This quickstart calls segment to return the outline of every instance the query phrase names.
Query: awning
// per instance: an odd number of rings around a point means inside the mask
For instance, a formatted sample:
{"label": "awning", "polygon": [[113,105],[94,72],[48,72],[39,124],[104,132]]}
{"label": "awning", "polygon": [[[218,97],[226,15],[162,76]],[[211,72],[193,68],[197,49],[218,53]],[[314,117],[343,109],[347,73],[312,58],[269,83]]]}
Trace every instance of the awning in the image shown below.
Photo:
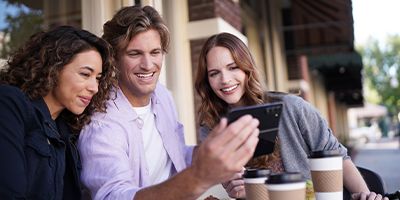
{"label": "awning", "polygon": [[358,71],[362,69],[362,59],[360,55],[356,52],[348,52],[344,53],[339,53],[331,54],[319,55],[309,56],[308,60],[310,69],[317,69],[321,71],[325,71],[331,69],[335,69],[339,67],[344,67],[347,69],[351,70]]}
{"label": "awning", "polygon": [[363,68],[361,56],[356,52],[349,52],[345,53],[340,53],[319,55],[309,56],[308,63],[311,70],[317,70],[324,77],[326,90],[335,92],[335,96],[341,101],[351,106],[358,106],[363,105],[362,86],[362,68]]}

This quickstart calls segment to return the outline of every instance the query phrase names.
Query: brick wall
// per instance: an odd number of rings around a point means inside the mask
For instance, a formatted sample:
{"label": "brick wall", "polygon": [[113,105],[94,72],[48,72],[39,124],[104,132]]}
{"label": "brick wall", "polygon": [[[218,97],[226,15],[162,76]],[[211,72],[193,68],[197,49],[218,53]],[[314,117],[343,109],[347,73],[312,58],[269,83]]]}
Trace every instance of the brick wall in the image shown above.
{"label": "brick wall", "polygon": [[188,0],[189,12],[189,21],[194,21],[208,19],[218,17],[220,17],[226,21],[238,30],[240,31],[242,27],[241,22],[240,6],[236,3],[231,0]]}

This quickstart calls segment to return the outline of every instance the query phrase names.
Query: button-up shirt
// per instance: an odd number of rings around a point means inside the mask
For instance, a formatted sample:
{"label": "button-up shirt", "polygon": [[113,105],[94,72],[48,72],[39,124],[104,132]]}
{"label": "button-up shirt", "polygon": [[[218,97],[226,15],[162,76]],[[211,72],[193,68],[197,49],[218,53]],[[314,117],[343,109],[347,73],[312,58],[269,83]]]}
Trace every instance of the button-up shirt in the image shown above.
{"label": "button-up shirt", "polygon": [[[91,123],[82,130],[79,140],[78,145],[81,155],[83,169],[81,178],[83,183],[88,187],[91,192],[92,198],[97,199],[117,199],[122,200],[127,199],[132,200],[137,191],[144,187],[149,186],[149,172],[146,160],[140,126],[140,120],[129,102],[120,89],[116,89],[116,99],[113,94],[107,104],[107,109],[106,113],[96,113],[92,119]],[[167,89],[159,83],[151,96],[151,103],[154,110],[156,127],[159,132],[166,151],[173,164],[170,175],[172,175],[186,168],[191,162],[193,147],[186,146],[184,142],[183,128],[182,124],[178,122],[176,109],[171,95]]]}

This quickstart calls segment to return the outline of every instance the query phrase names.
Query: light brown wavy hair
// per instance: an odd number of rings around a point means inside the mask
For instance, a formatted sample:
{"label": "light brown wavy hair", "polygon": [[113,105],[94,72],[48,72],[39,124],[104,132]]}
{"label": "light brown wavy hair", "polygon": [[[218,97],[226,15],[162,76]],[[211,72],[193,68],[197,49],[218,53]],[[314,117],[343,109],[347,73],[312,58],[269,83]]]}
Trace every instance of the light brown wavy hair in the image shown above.
{"label": "light brown wavy hair", "polygon": [[116,85],[116,71],[114,65],[113,57],[111,55],[111,47],[106,41],[87,31],[69,26],[59,26],[47,32],[40,32],[33,35],[26,43],[9,57],[6,67],[0,71],[0,83],[16,86],[21,89],[30,99],[35,100],[44,97],[56,87],[59,79],[59,75],[63,68],[73,60],[77,54],[90,50],[95,50],[100,53],[102,60],[102,75],[99,81],[98,91],[93,97],[91,101],[82,114],[76,115],[65,109],[60,115],[70,126],[73,132],[77,134],[85,124],[89,123],[90,119],[94,112],[105,112],[106,108],[106,101],[110,96],[110,89]]}
{"label": "light brown wavy hair", "polygon": [[112,19],[106,22],[103,27],[104,33],[102,38],[109,42],[114,49],[114,58],[118,59],[118,54],[126,48],[130,40],[135,36],[140,33],[150,30],[150,29],[155,30],[159,33],[161,40],[161,47],[164,53],[167,52],[170,40],[170,36],[169,31],[162,18],[158,12],[151,6],[147,6],[143,7],[136,5],[122,8],[114,15]]}
{"label": "light brown wavy hair", "polygon": [[207,67],[207,54],[212,48],[218,46],[227,48],[232,55],[234,61],[239,68],[245,72],[246,76],[244,87],[244,92],[242,99],[245,105],[252,105],[264,103],[264,92],[261,85],[257,68],[250,52],[246,45],[237,37],[229,33],[219,33],[208,38],[202,48],[199,59],[195,81],[195,88],[201,98],[201,104],[198,111],[200,125],[212,128],[218,123],[220,118],[226,115],[230,106],[216,95],[212,89],[209,83]]}

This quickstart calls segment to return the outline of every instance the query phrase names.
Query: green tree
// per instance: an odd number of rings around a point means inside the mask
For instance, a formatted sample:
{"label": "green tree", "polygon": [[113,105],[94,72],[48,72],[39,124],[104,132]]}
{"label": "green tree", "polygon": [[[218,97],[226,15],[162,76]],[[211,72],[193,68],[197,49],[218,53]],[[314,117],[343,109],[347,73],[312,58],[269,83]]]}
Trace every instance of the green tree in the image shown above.
{"label": "green tree", "polygon": [[377,40],[371,39],[369,41],[366,45],[358,47],[358,50],[363,57],[364,71],[364,84],[366,91],[369,91],[374,96],[366,94],[367,101],[378,101],[372,103],[378,103],[386,106],[392,116],[397,116],[397,114],[400,110],[400,85],[399,87],[400,79],[400,35],[392,35],[387,37],[386,44],[380,45]]}
{"label": "green tree", "polygon": [[16,3],[12,3],[12,5],[19,9],[16,15],[7,14],[6,18],[6,22],[7,26],[2,30],[0,30],[3,34],[5,39],[1,41],[0,46],[0,58],[7,58],[8,55],[19,47],[25,42],[27,41],[32,34],[42,30],[41,26],[43,22],[42,14],[42,10],[36,10],[28,8],[22,4]]}

